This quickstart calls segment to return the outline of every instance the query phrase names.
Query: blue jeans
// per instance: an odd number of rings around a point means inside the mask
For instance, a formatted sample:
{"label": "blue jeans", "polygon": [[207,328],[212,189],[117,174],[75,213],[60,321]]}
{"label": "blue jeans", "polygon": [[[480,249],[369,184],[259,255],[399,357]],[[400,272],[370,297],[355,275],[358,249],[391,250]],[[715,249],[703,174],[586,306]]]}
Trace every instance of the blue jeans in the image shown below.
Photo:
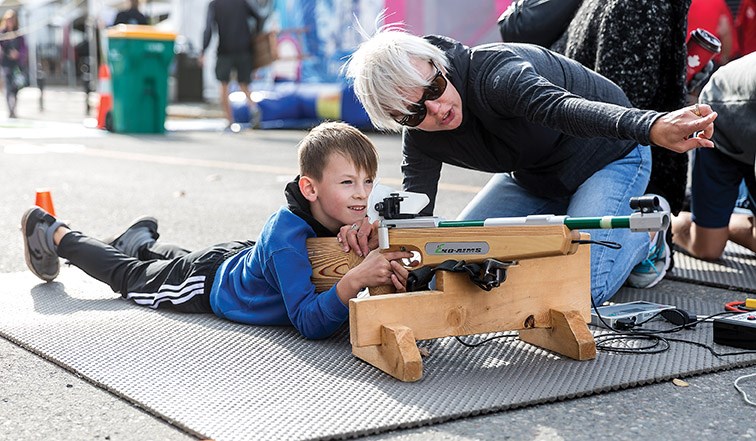
{"label": "blue jeans", "polygon": [[[460,220],[479,220],[495,217],[513,217],[534,214],[565,214],[571,217],[624,216],[633,213],[628,203],[631,197],[642,195],[649,181],[651,166],[650,147],[640,145],[624,157],[611,163],[595,173],[579,187],[573,195],[559,198],[546,198],[535,196],[519,185],[509,173],[496,174],[458,216]],[[619,290],[634,266],[647,257],[650,242],[648,233],[632,232],[628,229],[602,229],[589,231],[592,240],[617,242],[622,245],[621,249],[615,250],[595,244],[591,244],[591,292],[597,306],[609,299]]]}

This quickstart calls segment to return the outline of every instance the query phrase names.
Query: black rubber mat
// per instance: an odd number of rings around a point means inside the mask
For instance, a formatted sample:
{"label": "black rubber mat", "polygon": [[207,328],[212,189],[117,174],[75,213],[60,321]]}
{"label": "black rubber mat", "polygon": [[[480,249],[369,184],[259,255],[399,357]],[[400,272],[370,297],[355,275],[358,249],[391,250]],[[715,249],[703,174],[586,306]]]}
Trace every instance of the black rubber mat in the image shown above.
{"label": "black rubber mat", "polygon": [[[465,347],[452,337],[419,343],[429,351],[422,381],[404,384],[351,355],[347,329],[327,340],[307,341],[290,328],[242,326],[209,316],[158,312],[130,304],[75,269],[63,269],[57,283],[41,284],[29,273],[0,274],[0,334],[13,341],[195,435],[216,440],[291,440],[345,438],[428,424],[490,412],[567,399],[738,366],[756,364],[756,354],[718,358],[702,347],[677,343],[661,354],[631,355],[600,352],[594,361],[574,361],[512,339],[498,339],[476,348]],[[676,304],[702,314],[720,311],[722,303],[662,294],[655,301]],[[700,325],[697,331],[686,331],[684,338],[702,343],[711,343],[711,326]],[[625,301],[637,298],[640,291],[624,289],[620,297]],[[465,337],[468,342],[478,341],[485,336]]]}
{"label": "black rubber mat", "polygon": [[716,287],[747,292],[756,292],[756,254],[750,250],[733,243],[729,241],[722,258],[715,262],[704,261],[680,252],[674,253],[675,267],[667,276],[670,280],[683,281]]}

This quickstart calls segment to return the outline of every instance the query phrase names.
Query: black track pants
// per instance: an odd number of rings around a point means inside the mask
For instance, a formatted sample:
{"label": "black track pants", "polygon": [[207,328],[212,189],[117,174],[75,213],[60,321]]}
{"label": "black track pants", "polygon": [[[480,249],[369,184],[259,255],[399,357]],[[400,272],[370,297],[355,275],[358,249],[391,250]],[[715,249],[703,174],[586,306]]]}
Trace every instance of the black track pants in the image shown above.
{"label": "black track pants", "polygon": [[219,244],[200,251],[193,252],[171,245],[156,245],[140,250],[138,259],[126,255],[107,244],[73,231],[64,236],[57,248],[58,255],[94,278],[109,285],[113,291],[138,304],[155,309],[164,308],[193,313],[212,313],[209,300],[209,293],[217,270],[224,260],[246,248],[254,246],[254,242],[248,241]]}

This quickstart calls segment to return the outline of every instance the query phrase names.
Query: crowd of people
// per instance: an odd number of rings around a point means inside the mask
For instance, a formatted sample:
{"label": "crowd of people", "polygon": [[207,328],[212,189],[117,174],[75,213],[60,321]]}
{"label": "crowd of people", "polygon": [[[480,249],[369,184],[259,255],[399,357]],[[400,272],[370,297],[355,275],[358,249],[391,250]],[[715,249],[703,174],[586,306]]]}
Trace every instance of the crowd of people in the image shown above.
{"label": "crowd of people", "polygon": [[[433,214],[444,164],[492,173],[492,178],[458,215],[461,220],[546,214],[595,217],[629,215],[629,198],[652,192],[662,203],[661,209],[675,214],[671,232],[633,233],[626,229],[592,230],[590,271],[592,300],[600,306],[626,284],[640,289],[655,286],[670,268],[672,245],[703,259],[717,259],[729,239],[756,251],[753,214],[732,216],[741,186],[746,199],[755,192],[753,135],[756,117],[756,54],[743,54],[749,39],[739,37],[736,19],[728,32],[733,43],[721,45],[727,52],[691,80],[686,80],[686,43],[690,8],[706,0],[624,2],[620,0],[516,0],[499,19],[504,41],[470,47],[447,36],[414,36],[398,24],[386,23],[363,41],[345,63],[344,72],[376,129],[401,133],[403,189],[428,195],[430,202],[421,213]],[[228,320],[259,325],[294,325],[305,338],[321,338],[332,334],[347,320],[348,302],[364,287],[388,284],[405,291],[409,269],[398,261],[412,257],[406,252],[377,253],[376,225],[365,214],[379,158],[366,135],[344,123],[323,123],[307,134],[299,146],[299,175],[285,187],[287,204],[271,216],[257,240],[225,243],[197,252],[158,244],[157,220],[142,217],[116,237],[101,242],[72,229],[38,207],[28,210],[21,219],[28,267],[45,282],[57,277],[61,256],[137,304],[186,312],[213,313]],[[220,36],[216,74],[224,85],[233,70],[240,81],[247,79],[250,29],[239,34],[242,24],[229,24],[234,15],[256,15],[243,0],[213,0],[208,11],[205,49],[214,28]],[[354,252],[366,258],[326,293],[316,294],[306,248],[307,237],[336,236],[346,252]],[[689,151],[693,155],[690,213],[685,200]],[[689,101],[694,81],[703,85],[700,95]],[[751,8],[753,1],[744,0],[738,9]],[[724,38],[723,27],[710,31]],[[548,34],[538,28],[548,21]],[[607,242],[619,244],[620,249],[606,247]]]}

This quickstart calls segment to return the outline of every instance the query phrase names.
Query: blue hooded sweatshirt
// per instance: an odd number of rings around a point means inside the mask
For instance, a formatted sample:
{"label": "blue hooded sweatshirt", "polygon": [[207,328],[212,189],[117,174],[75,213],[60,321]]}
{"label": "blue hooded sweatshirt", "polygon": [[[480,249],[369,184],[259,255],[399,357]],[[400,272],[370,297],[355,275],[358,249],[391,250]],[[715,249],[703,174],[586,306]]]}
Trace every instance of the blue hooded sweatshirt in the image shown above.
{"label": "blue hooded sweatshirt", "polygon": [[288,206],[282,207],[268,219],[254,247],[247,248],[224,261],[218,269],[210,294],[210,304],[215,314],[222,318],[241,323],[257,325],[293,325],[305,338],[316,339],[328,337],[337,331],[348,319],[348,307],[338,297],[335,286],[321,293],[315,293],[315,287],[311,281],[312,269],[308,256],[306,240],[314,236],[335,236],[313,218],[307,201],[298,190],[298,176],[285,190]]}

